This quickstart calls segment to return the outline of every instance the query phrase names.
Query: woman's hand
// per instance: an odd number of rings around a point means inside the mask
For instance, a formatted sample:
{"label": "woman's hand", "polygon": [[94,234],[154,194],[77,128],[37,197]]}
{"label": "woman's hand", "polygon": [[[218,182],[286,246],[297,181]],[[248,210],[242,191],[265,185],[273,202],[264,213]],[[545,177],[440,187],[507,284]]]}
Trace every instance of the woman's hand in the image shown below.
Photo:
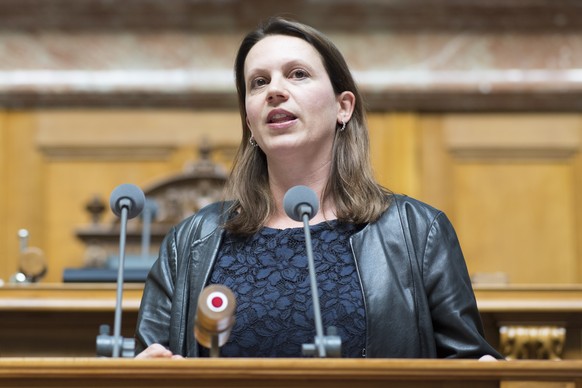
{"label": "woman's hand", "polygon": [[137,355],[135,358],[136,359],[164,358],[179,359],[185,358],[180,355],[175,355],[169,350],[160,344],[154,343]]}

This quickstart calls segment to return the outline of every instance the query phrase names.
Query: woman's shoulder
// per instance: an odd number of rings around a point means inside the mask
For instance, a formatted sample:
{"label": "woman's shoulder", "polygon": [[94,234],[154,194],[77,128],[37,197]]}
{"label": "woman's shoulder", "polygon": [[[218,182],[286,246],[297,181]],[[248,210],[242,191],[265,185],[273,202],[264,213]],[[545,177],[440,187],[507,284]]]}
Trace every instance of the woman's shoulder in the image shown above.
{"label": "woman's shoulder", "polygon": [[201,238],[211,233],[224,223],[230,212],[230,208],[231,202],[225,201],[227,202],[216,202],[205,206],[192,215],[186,218],[174,227],[174,230],[177,235],[181,235],[185,233],[191,234],[195,232],[195,237]]}
{"label": "woman's shoulder", "polygon": [[442,226],[450,223],[445,214],[440,210],[422,201],[405,195],[397,194],[391,194],[389,206],[379,219],[374,223],[369,226],[374,227],[378,227],[384,230],[404,231],[409,231],[415,235],[422,236],[426,235],[432,229],[436,227],[439,228]]}
{"label": "woman's shoulder", "polygon": [[453,233],[454,229],[446,215],[440,210],[420,200],[404,195],[393,194],[388,208],[376,223],[369,226],[372,228],[377,228],[386,233],[393,233],[398,234],[402,233],[410,239],[414,246],[421,246],[426,240],[431,233]]}
{"label": "woman's shoulder", "polygon": [[390,205],[385,213],[393,212],[405,216],[415,216],[429,219],[433,219],[443,214],[442,211],[424,202],[409,196],[401,194],[390,194]]}

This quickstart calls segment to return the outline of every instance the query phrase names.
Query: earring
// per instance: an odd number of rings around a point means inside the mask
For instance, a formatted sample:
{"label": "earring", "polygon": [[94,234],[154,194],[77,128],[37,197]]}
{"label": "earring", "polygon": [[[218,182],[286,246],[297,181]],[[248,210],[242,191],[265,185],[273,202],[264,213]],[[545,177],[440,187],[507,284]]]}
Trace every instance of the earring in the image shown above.
{"label": "earring", "polygon": [[249,144],[253,147],[257,147],[258,145],[256,141],[252,135],[249,139]]}
{"label": "earring", "polygon": [[341,132],[345,130],[346,126],[346,122],[343,118],[342,121],[342,125],[340,129],[338,130]]}

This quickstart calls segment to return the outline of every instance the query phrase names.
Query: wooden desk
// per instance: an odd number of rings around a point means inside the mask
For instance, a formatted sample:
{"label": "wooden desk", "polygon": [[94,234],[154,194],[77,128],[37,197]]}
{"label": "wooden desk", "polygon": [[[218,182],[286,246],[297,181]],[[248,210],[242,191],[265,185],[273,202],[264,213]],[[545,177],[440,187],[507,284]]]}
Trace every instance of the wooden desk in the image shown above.
{"label": "wooden desk", "polygon": [[556,312],[575,313],[582,312],[582,285],[523,285],[491,286],[481,285],[479,286],[474,286],[475,295],[478,303],[479,310],[483,313],[551,313]]}
{"label": "wooden desk", "polygon": [[0,359],[0,386],[36,387],[40,386],[77,387],[191,387],[275,387],[279,388],[296,387],[346,387],[447,388],[480,388],[507,387],[582,388],[582,361],[536,361],[482,362],[466,360],[410,360],[316,359],[203,359],[169,360],[97,359],[17,359]]}
{"label": "wooden desk", "polygon": [[[91,357],[95,356],[95,340],[101,323],[113,326],[116,293],[114,284],[35,284],[31,285],[6,285],[0,288],[0,357]],[[552,324],[564,326],[567,330],[564,359],[582,359],[582,286],[549,286],[531,286],[475,287],[475,292],[486,332],[487,339],[494,345],[499,344],[499,328],[504,325],[545,325]],[[124,289],[122,331],[124,338],[133,336],[143,285],[127,284]]]}
{"label": "wooden desk", "polygon": [[488,341],[498,347],[500,340],[499,328],[503,326],[533,327],[546,326],[562,327],[566,329],[566,338],[562,355],[564,359],[582,359],[582,285],[512,285],[508,286],[475,286],[475,293]]}
{"label": "wooden desk", "polygon": [[[30,284],[28,285],[6,285],[0,288],[0,357],[70,357],[91,357],[96,355],[96,338],[101,324],[109,324],[113,333],[113,327],[116,298],[116,284]],[[123,298],[122,337],[133,337],[143,286],[139,284],[125,284]]]}

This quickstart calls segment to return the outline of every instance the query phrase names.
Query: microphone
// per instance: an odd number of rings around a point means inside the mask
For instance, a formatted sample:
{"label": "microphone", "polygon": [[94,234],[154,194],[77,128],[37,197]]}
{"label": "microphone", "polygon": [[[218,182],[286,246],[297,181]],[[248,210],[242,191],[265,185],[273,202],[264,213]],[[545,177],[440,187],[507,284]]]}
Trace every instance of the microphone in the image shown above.
{"label": "microphone", "polygon": [[132,184],[122,184],[115,188],[111,194],[110,199],[110,207],[114,214],[121,218],[120,225],[119,258],[117,285],[116,289],[117,293],[115,312],[114,329],[114,333],[113,337],[108,335],[108,327],[100,327],[100,333],[97,338],[97,354],[107,356],[111,353],[114,358],[120,357],[120,348],[123,347],[124,352],[122,356],[133,357],[134,349],[134,338],[125,339],[121,337],[121,323],[124,269],[125,251],[125,246],[127,233],[126,229],[128,219],[137,217],[141,212],[144,206],[145,200],[145,196],[142,190],[138,187]]}
{"label": "microphone", "polygon": [[315,355],[317,350],[319,357],[341,357],[341,339],[337,334],[335,327],[329,327],[327,336],[323,335],[321,311],[319,301],[317,284],[309,224],[309,220],[313,218],[317,213],[319,209],[319,202],[316,193],[308,187],[299,185],[289,189],[284,196],[283,202],[283,206],[287,215],[292,219],[296,221],[303,221],[309,272],[313,304],[316,334],[315,339],[313,344],[303,344],[302,349],[304,355]]}
{"label": "microphone", "polygon": [[296,221],[302,222],[304,213],[308,216],[308,219],[312,219],[317,213],[319,209],[319,202],[316,194],[310,187],[298,185],[300,186],[295,186],[288,190],[284,196],[283,203],[286,214],[292,219]]}
{"label": "microphone", "polygon": [[145,196],[142,190],[134,184],[121,184],[112,191],[110,198],[110,205],[112,212],[120,218],[122,215],[122,211],[125,207],[128,211],[127,216],[128,220],[137,217],[141,212],[144,207],[145,201]]}
{"label": "microphone", "polygon": [[234,295],[230,289],[223,285],[214,284],[206,287],[199,296],[194,331],[195,337],[200,344],[206,348],[210,348],[210,357],[219,357],[219,348],[223,346],[227,341],[235,321],[234,313],[236,306],[236,300]]}

